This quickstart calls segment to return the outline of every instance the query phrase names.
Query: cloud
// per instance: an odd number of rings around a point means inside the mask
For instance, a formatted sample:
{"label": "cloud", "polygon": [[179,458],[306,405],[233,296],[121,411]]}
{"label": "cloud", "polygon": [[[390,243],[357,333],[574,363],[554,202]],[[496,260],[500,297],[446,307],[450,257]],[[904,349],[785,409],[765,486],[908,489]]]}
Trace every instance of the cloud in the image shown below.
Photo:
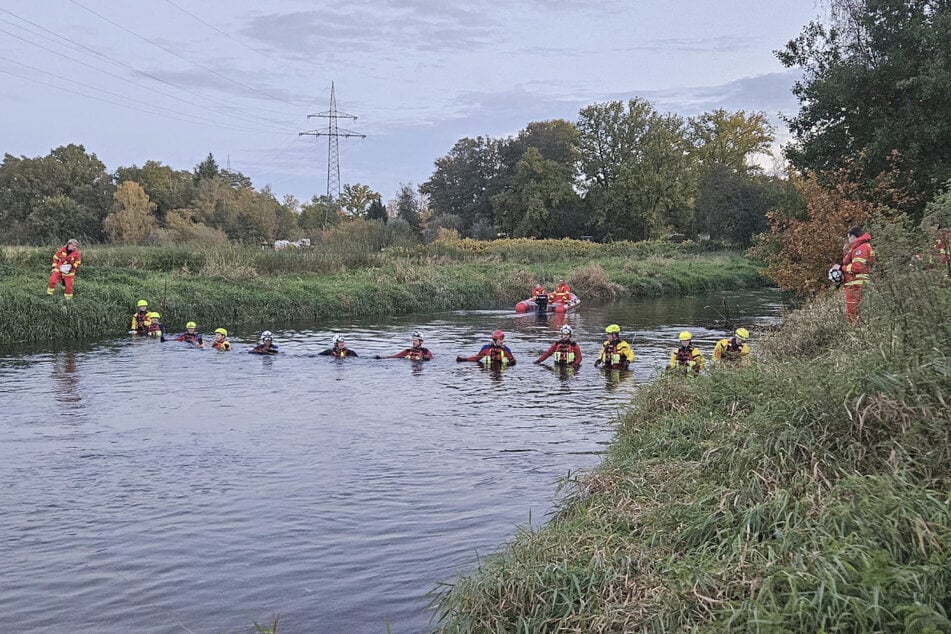
{"label": "cloud", "polygon": [[319,54],[326,55],[377,52],[390,49],[396,57],[412,51],[433,52],[456,51],[484,46],[496,39],[495,30],[499,25],[492,12],[481,12],[470,6],[462,8],[439,2],[420,2],[408,4],[393,0],[368,7],[331,7],[324,10],[264,14],[252,18],[241,30],[244,37],[258,41],[300,59]]}
{"label": "cloud", "polygon": [[798,101],[791,91],[793,85],[801,76],[800,71],[783,71],[738,79],[721,85],[682,88],[648,91],[634,91],[623,94],[615,94],[611,99],[628,99],[635,96],[650,100],[658,110],[674,112],[687,115],[700,113],[720,108],[731,110],[763,111],[772,116],[782,113],[790,113],[798,110]]}

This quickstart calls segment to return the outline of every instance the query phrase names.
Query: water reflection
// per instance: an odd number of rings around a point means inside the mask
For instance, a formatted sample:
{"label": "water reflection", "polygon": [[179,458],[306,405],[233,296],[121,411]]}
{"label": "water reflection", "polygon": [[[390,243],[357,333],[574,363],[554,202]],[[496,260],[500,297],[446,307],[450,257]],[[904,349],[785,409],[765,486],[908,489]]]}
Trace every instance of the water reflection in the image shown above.
{"label": "water reflection", "polygon": [[605,391],[612,392],[619,388],[623,382],[627,381],[633,377],[633,372],[629,370],[615,369],[602,369],[601,372],[603,373],[605,382]]}
{"label": "water reflection", "polygon": [[[528,319],[507,310],[467,311],[275,329],[282,353],[274,357],[245,354],[257,342],[258,332],[234,327],[235,352],[222,354],[184,350],[176,345],[115,339],[77,352],[11,349],[0,360],[0,489],[10,498],[0,529],[0,572],[17,571],[18,584],[0,584],[0,631],[98,631],[105,621],[116,631],[169,631],[172,623],[186,623],[195,631],[247,631],[250,622],[278,613],[289,632],[364,632],[428,630],[427,592],[510,539],[517,525],[540,524],[553,506],[556,481],[568,472],[596,466],[616,427],[615,415],[668,359],[678,332],[688,326],[706,352],[725,332],[704,326],[720,318],[703,309],[718,304],[715,296],[583,306],[578,313]],[[630,372],[596,370],[591,365],[610,323],[621,324],[638,357]],[[504,369],[456,363],[455,354],[476,351],[497,327],[520,362]],[[563,324],[570,324],[586,358],[584,370],[530,362],[548,349]],[[436,357],[423,363],[371,359],[404,347],[408,334],[419,331]],[[362,356],[344,361],[317,356],[334,333],[345,333]],[[743,309],[744,326],[776,318],[767,295]],[[63,407],[83,408],[62,417]]]}
{"label": "water reflection", "polygon": [[79,377],[77,373],[76,351],[68,350],[56,354],[51,367],[51,375],[53,382],[54,399],[58,402],[63,403],[67,409],[82,409],[82,396],[78,385]]}

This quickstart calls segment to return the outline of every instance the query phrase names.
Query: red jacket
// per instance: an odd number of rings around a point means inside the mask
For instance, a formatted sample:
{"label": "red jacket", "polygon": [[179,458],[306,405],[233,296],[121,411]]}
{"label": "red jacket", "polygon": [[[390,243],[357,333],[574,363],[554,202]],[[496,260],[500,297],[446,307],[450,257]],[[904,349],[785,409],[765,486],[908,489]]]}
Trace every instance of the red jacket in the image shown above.
{"label": "red jacket", "polygon": [[580,347],[576,342],[560,340],[552,344],[550,348],[537,359],[535,363],[540,363],[554,354],[558,353],[555,362],[559,365],[571,365],[580,366],[582,361],[582,355]]}
{"label": "red jacket", "polygon": [[870,243],[871,237],[868,233],[864,233],[851,244],[843,257],[842,268],[845,286],[860,286],[867,283],[875,255]]}
{"label": "red jacket", "polygon": [[57,250],[54,255],[52,261],[52,267],[58,270],[63,264],[70,264],[70,269],[68,273],[63,273],[63,275],[73,276],[81,263],[81,255],[79,249],[77,248],[70,252],[67,251],[67,246],[64,246]]}

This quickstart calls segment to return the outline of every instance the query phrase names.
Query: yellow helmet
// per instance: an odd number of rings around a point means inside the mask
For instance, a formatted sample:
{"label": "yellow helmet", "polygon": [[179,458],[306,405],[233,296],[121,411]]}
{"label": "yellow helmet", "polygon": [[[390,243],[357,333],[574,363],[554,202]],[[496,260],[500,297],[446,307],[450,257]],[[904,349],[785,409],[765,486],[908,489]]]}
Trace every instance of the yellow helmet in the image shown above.
{"label": "yellow helmet", "polygon": [[741,327],[741,328],[736,329],[735,334],[738,337],[744,339],[748,339],[749,337],[749,333],[747,329]]}
{"label": "yellow helmet", "polygon": [[692,336],[691,332],[687,331],[682,331],[679,335],[679,340],[682,341],[687,341],[692,340]]}
{"label": "yellow helmet", "polygon": [[139,308],[146,307],[148,306],[148,302],[146,300],[142,299],[137,301],[137,307]]}
{"label": "yellow helmet", "polygon": [[197,326],[195,322],[194,321],[190,321],[186,323],[186,329],[191,328],[197,328]]}
{"label": "yellow helmet", "polygon": [[228,331],[224,328],[218,328],[214,331],[216,335],[217,334],[220,334],[225,337],[228,336]]}
{"label": "yellow helmet", "polygon": [[619,325],[615,324],[610,324],[612,325],[608,325],[605,329],[605,332],[609,334],[616,333],[620,333],[620,329]]}
{"label": "yellow helmet", "polygon": [[150,319],[160,319],[161,317],[160,313],[156,312],[149,312],[146,316]]}

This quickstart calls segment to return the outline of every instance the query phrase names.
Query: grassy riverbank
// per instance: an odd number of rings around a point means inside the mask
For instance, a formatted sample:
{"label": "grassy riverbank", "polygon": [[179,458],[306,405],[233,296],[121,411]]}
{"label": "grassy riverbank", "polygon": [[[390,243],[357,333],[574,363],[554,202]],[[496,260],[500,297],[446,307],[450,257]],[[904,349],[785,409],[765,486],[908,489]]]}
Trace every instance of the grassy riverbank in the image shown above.
{"label": "grassy riverbank", "polygon": [[368,243],[330,244],[304,250],[281,252],[251,248],[224,248],[94,247],[83,250],[83,265],[77,276],[75,298],[67,303],[60,291],[52,298],[44,294],[52,249],[0,247],[0,344],[85,339],[125,334],[137,299],[146,298],[171,330],[181,329],[185,321],[195,320],[205,332],[221,325],[232,330],[243,325],[254,331],[294,321],[318,321],[347,316],[383,315],[507,306],[527,296],[535,280],[550,284],[563,276],[585,300],[623,296],[643,296],[764,285],[754,265],[737,252],[707,251],[695,244],[637,243],[597,244],[579,241],[500,240],[489,243],[454,239],[424,245],[381,250]]}
{"label": "grassy riverbank", "polygon": [[892,268],[883,256],[876,285],[866,300],[864,325],[851,330],[842,316],[841,296],[827,297],[794,314],[768,340],[753,342],[760,361],[748,369],[714,372],[694,380],[663,379],[641,389],[603,464],[596,471],[570,479],[568,495],[545,528],[521,533],[505,550],[447,589],[438,605],[444,632],[951,632],[951,383],[951,284],[941,272],[911,271],[906,263]]}

